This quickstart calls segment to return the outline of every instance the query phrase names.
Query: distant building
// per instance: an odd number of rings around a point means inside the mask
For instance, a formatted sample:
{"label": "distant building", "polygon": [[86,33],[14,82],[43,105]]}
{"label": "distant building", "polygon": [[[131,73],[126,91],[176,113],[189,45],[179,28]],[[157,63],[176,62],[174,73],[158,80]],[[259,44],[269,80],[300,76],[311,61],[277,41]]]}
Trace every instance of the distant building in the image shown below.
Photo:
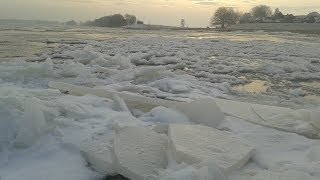
{"label": "distant building", "polygon": [[273,20],[272,17],[263,17],[262,20],[263,23],[275,23],[276,21],[277,20]]}
{"label": "distant building", "polygon": [[258,17],[260,18],[257,18],[256,17],[255,22],[260,23],[275,23],[278,21],[271,18],[273,17]]}
{"label": "distant building", "polygon": [[297,23],[320,23],[320,14],[317,12],[312,12],[307,15],[305,15],[295,16],[294,22]]}
{"label": "distant building", "polygon": [[298,15],[300,16],[295,16],[294,23],[304,23],[306,18],[308,17],[305,15]]}
{"label": "distant building", "polygon": [[142,24],[143,26],[144,22],[140,20],[139,20],[138,19],[137,24]]}
{"label": "distant building", "polygon": [[[274,15],[270,17],[261,17],[254,19],[253,18],[253,22],[258,23],[320,23],[320,13],[316,12],[312,12],[307,15],[301,15],[295,16],[292,14],[283,15],[281,12],[281,15]],[[243,15],[241,20],[240,21],[241,24],[246,23],[248,23],[248,18]]]}

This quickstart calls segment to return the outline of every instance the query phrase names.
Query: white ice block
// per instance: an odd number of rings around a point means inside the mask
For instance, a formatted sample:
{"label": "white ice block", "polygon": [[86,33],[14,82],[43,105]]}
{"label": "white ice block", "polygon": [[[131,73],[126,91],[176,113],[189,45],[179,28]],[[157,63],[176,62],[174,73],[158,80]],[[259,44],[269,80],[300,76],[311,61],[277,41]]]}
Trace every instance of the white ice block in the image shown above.
{"label": "white ice block", "polygon": [[114,150],[116,161],[116,169],[118,173],[132,180],[140,180],[147,179],[153,176],[157,176],[158,171],[165,169],[167,165],[167,161],[166,152],[168,141],[167,136],[159,134],[150,129],[141,127],[128,127],[120,130],[117,134],[114,140]]}
{"label": "white ice block", "polygon": [[178,162],[184,162],[190,164],[194,164],[215,162],[221,169],[227,172],[240,168],[250,159],[254,152],[254,148],[250,143],[243,139],[233,136],[229,133],[217,130],[217,129],[199,125],[169,125],[169,137],[175,150],[175,155]]}

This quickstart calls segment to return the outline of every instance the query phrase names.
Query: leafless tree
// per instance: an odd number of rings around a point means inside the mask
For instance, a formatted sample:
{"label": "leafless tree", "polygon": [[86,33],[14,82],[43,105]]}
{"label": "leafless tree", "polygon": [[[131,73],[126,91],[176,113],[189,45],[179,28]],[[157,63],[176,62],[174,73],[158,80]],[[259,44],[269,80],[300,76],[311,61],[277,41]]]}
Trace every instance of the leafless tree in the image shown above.
{"label": "leafless tree", "polygon": [[283,19],[284,17],[283,13],[278,9],[280,8],[276,8],[274,14],[273,15],[273,19]]}
{"label": "leafless tree", "polygon": [[254,21],[253,18],[252,14],[250,13],[245,13],[241,15],[240,19],[240,23],[243,24],[252,23]]}
{"label": "leafless tree", "polygon": [[137,20],[136,16],[127,14],[125,14],[124,18],[125,18],[127,25],[131,25],[135,24]]}
{"label": "leafless tree", "polygon": [[233,8],[227,7],[219,7],[215,12],[212,18],[211,19],[211,23],[210,21],[211,26],[217,25],[221,25],[221,28],[225,28],[225,27],[230,25],[235,24],[238,22],[240,16],[239,13],[235,12]]}
{"label": "leafless tree", "polygon": [[252,14],[254,18],[258,18],[269,17],[273,14],[272,13],[271,7],[270,7],[266,5],[260,5],[258,6],[257,6],[253,8],[252,9]]}

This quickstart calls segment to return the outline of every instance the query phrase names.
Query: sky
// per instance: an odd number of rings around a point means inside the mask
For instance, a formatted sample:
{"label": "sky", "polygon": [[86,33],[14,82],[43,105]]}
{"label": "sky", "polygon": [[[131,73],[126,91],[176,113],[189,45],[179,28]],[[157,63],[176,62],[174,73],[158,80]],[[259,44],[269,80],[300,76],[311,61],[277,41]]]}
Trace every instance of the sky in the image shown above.
{"label": "sky", "polygon": [[232,7],[241,12],[249,11],[254,6],[262,4],[266,4],[274,9],[278,7],[284,14],[291,13],[298,15],[302,15],[314,11],[320,12],[320,0],[0,0],[0,19],[21,19],[42,20],[67,21],[72,19],[78,21],[85,21],[94,19],[103,16],[118,13],[124,14],[126,13],[135,15],[147,24],[156,24],[178,26],[180,25],[180,20],[184,18],[188,27],[204,27],[208,26],[211,17],[216,9],[221,6]]}

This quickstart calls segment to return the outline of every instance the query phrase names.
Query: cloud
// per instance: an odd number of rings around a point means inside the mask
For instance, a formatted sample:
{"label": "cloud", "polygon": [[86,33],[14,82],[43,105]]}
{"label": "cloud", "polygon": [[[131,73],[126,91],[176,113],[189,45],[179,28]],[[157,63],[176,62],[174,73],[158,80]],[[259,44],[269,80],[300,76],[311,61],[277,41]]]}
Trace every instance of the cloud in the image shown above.
{"label": "cloud", "polygon": [[203,2],[198,2],[195,4],[206,5],[216,5],[219,3],[215,2],[205,1]]}
{"label": "cloud", "polygon": [[[55,2],[71,3],[96,3],[100,1],[96,0],[55,0]],[[52,1],[54,0],[50,0]]]}
{"label": "cloud", "polygon": [[203,5],[218,5],[219,4],[217,0],[189,0],[194,2],[194,4]]}

